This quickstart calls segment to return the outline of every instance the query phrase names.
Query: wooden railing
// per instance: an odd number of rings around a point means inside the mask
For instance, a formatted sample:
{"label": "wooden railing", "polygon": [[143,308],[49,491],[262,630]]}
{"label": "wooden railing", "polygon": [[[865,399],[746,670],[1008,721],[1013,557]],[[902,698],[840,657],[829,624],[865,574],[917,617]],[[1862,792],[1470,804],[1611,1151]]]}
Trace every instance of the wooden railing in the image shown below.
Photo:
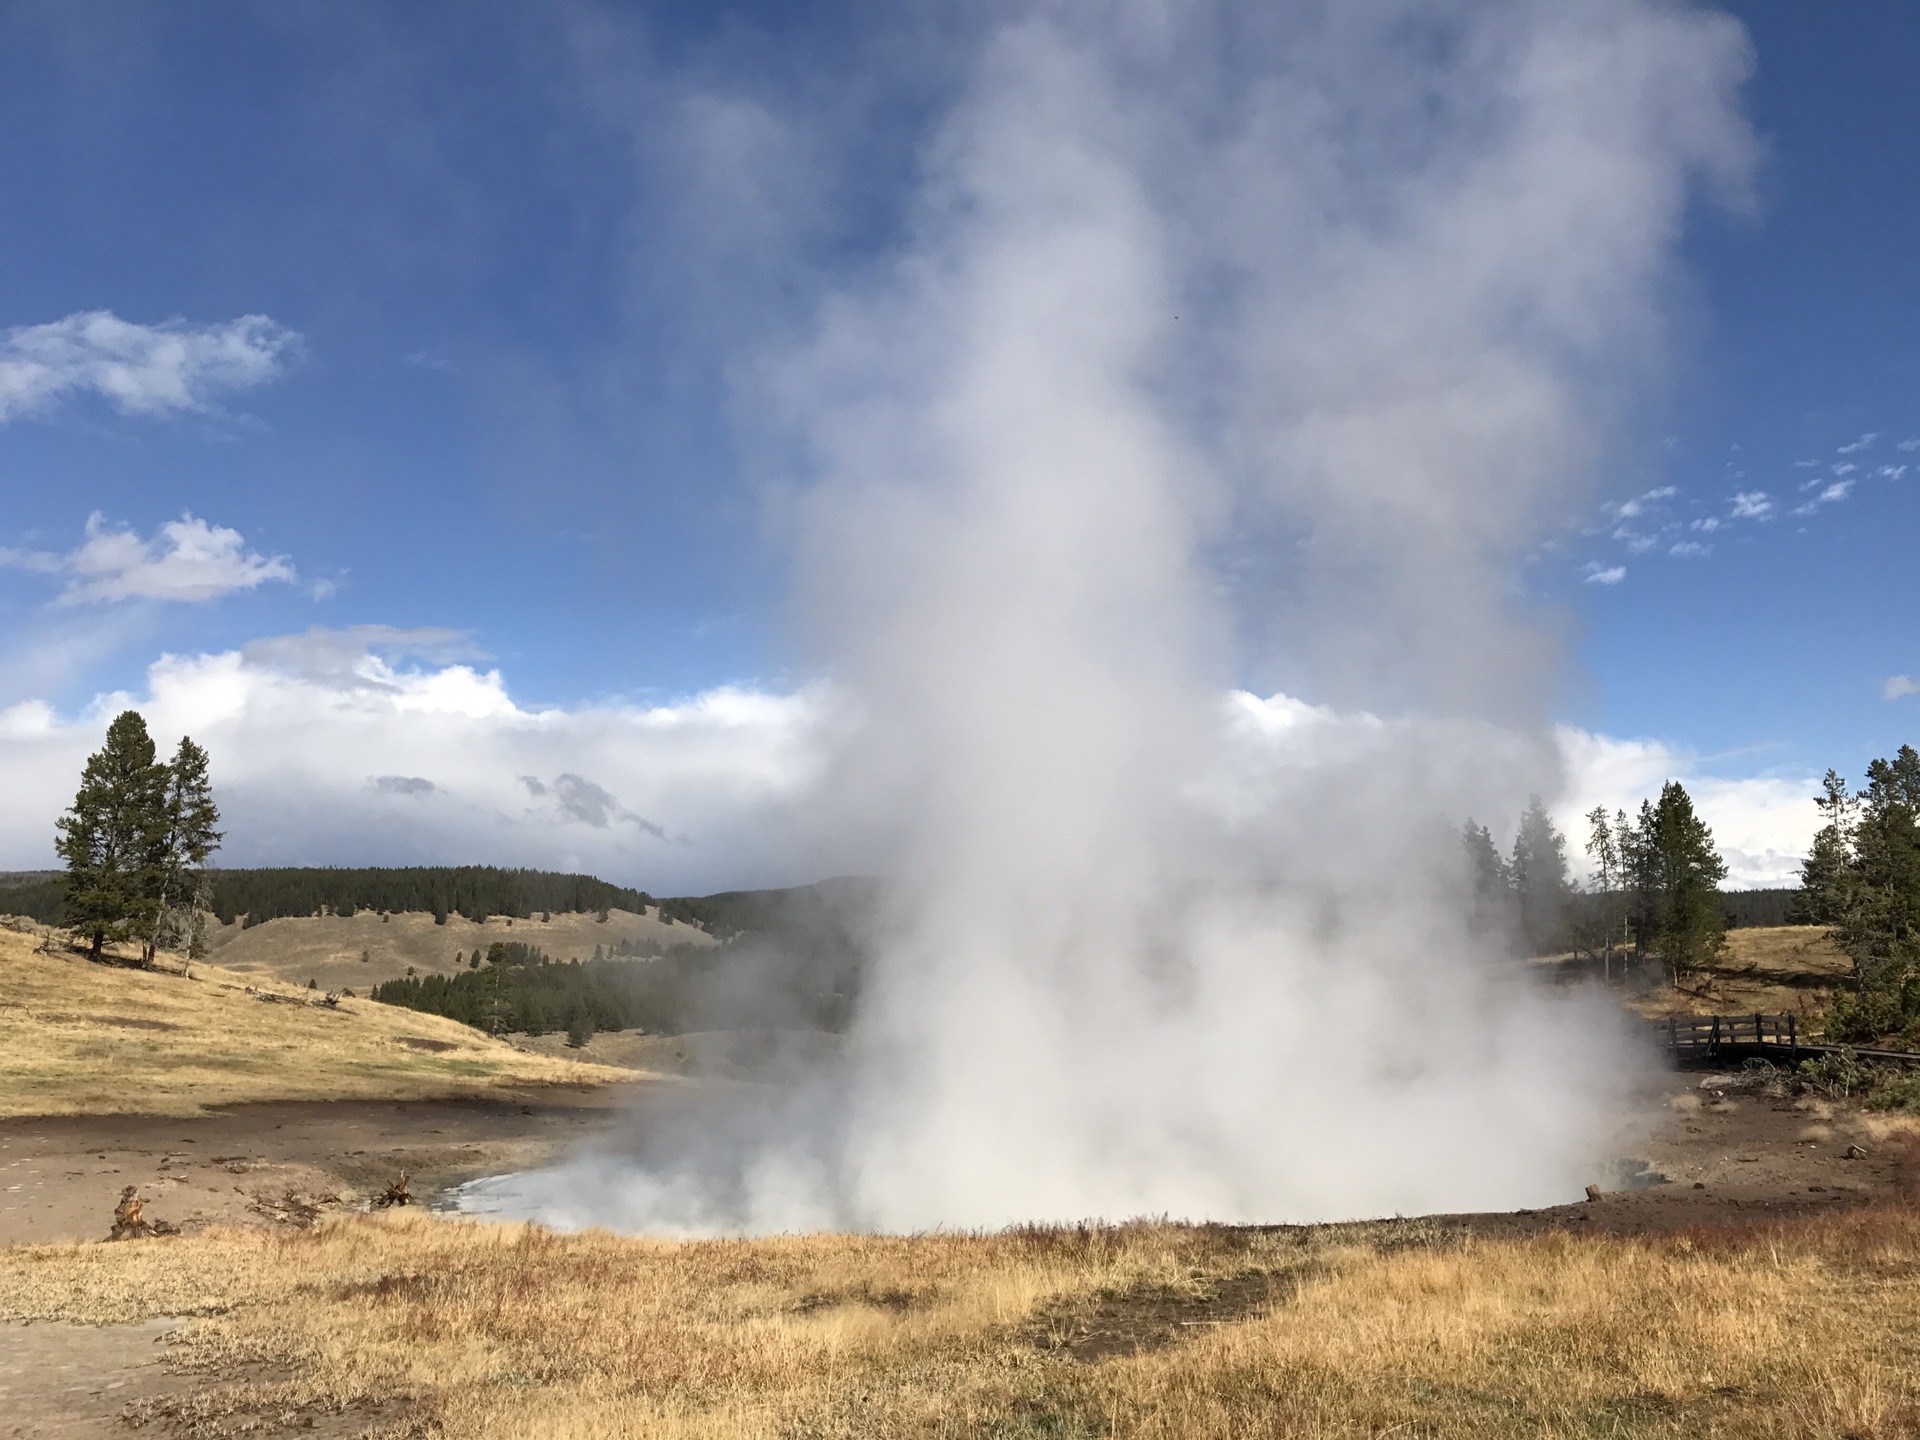
{"label": "wooden railing", "polygon": [[1770,1015],[1756,1013],[1749,1016],[1671,1016],[1666,1023],[1668,1049],[1679,1055],[1717,1055],[1724,1052],[1751,1050],[1761,1052],[1784,1049],[1790,1053],[1812,1048],[1801,1044],[1797,1016],[1790,1014]]}
{"label": "wooden railing", "polygon": [[1920,1052],[1893,1051],[1835,1045],[1822,1038],[1809,1039],[1802,1031],[1796,1014],[1756,1014],[1733,1016],[1672,1016],[1656,1024],[1668,1050],[1677,1060],[1758,1057],[1791,1062],[1845,1050],[1860,1059],[1920,1065]]}

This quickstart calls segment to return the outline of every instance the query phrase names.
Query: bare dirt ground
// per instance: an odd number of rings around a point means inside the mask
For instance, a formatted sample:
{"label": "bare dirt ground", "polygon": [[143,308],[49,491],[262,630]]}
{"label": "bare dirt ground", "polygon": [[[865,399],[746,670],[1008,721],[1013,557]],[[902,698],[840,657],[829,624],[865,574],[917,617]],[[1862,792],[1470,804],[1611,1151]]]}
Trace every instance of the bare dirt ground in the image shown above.
{"label": "bare dirt ground", "polygon": [[289,1102],[243,1105],[190,1118],[123,1115],[0,1118],[0,1246],[105,1238],[121,1190],[133,1185],[144,1202],[146,1218],[167,1222],[190,1234],[224,1223],[304,1227],[323,1214],[364,1208],[404,1171],[420,1204],[467,1179],[545,1164],[600,1132],[621,1116],[631,1098],[621,1086],[561,1093],[549,1088],[485,1098],[397,1102]]}

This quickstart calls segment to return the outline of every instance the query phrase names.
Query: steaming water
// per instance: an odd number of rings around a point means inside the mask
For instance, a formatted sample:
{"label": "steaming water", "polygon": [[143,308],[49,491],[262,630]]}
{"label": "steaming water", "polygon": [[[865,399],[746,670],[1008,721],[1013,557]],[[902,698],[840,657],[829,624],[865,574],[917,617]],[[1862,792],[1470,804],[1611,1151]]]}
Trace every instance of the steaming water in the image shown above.
{"label": "steaming water", "polygon": [[[1168,6],[1042,4],[989,30],[957,100],[926,137],[900,243],[821,297],[812,331],[739,368],[764,441],[812,476],[793,520],[808,659],[832,680],[850,735],[813,804],[822,856],[887,877],[845,1070],[757,1101],[638,1125],[630,1151],[470,1190],[463,1200],[563,1221],[670,1230],[907,1229],[1146,1213],[1262,1221],[1547,1204],[1575,1194],[1633,1068],[1600,1008],[1514,986],[1462,922],[1458,821],[1513,814],[1528,790],[1552,791],[1552,643],[1526,618],[1526,559],[1584,496],[1635,377],[1656,368],[1669,259],[1696,177],[1738,186],[1752,147],[1733,103],[1748,51],[1731,20],[1656,0]],[[1324,704],[1237,690],[1252,675]]]}

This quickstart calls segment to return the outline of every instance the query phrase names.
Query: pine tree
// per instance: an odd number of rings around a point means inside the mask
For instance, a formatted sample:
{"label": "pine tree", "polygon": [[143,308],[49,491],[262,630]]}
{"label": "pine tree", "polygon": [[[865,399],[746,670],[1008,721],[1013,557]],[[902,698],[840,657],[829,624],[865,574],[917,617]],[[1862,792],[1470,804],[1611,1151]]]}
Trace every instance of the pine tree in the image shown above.
{"label": "pine tree", "polygon": [[1566,910],[1571,889],[1563,836],[1553,824],[1539,796],[1532,796],[1520,820],[1507,869],[1517,908],[1520,932],[1530,952],[1537,955],[1557,951],[1566,941]]}
{"label": "pine tree", "polygon": [[154,926],[148,937],[144,958],[151,964],[155,948],[165,939],[179,945],[189,962],[205,954],[205,921],[210,908],[210,888],[201,870],[223,837],[215,828],[220,816],[211,795],[208,752],[184,736],[165,772],[162,812],[165,830]]}
{"label": "pine tree", "polygon": [[166,767],[156,761],[155,747],[140,714],[129,709],[110,724],[102,749],[89,758],[72,808],[59,819],[56,849],[67,865],[66,922],[75,932],[89,936],[91,958],[100,959],[105,940],[150,935],[157,915],[166,860]]}
{"label": "pine tree", "polygon": [[[1855,966],[1853,994],[1837,997],[1828,1015],[1828,1033],[1838,1039],[1870,1039],[1897,1033],[1910,1044],[1920,1040],[1920,753],[1904,745],[1892,760],[1876,759],[1868,768],[1867,785],[1817,837],[1807,867],[1823,888],[1816,904]],[[1839,807],[1823,801],[1822,807],[1831,817]],[[1845,789],[1828,786],[1828,801]]]}
{"label": "pine tree", "polygon": [[1510,938],[1513,924],[1513,887],[1507,864],[1502,858],[1487,828],[1469,819],[1464,825],[1461,836],[1472,900],[1468,927],[1474,935]]}
{"label": "pine tree", "polygon": [[[1615,937],[1624,935],[1625,913],[1624,901],[1625,878],[1619,833],[1603,806],[1597,806],[1586,815],[1590,833],[1585,849],[1595,868],[1590,889],[1601,899],[1597,921],[1604,973],[1610,984]],[[1624,813],[1619,819],[1624,827]]]}
{"label": "pine tree", "polygon": [[1728,869],[1716,850],[1710,828],[1695,813],[1690,796],[1677,781],[1664,784],[1658,804],[1652,808],[1647,842],[1655,864],[1659,890],[1656,930],[1658,948],[1677,978],[1717,954],[1724,943],[1725,919],[1719,905],[1719,889]]}
{"label": "pine tree", "polygon": [[1850,906],[1855,822],[1859,804],[1848,791],[1847,782],[1830,768],[1822,781],[1822,794],[1814,800],[1823,821],[1802,864],[1802,893],[1795,917],[1811,924],[1841,925]]}

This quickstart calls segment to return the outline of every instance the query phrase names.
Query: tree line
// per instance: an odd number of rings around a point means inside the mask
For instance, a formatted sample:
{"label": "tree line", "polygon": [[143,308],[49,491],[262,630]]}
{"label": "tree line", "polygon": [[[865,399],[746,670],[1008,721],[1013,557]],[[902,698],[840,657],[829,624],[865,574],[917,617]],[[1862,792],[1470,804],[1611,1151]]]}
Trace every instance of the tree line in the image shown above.
{"label": "tree line", "polygon": [[[653,907],[667,923],[698,924],[706,902],[690,898],[654,898],[645,891],[614,885],[591,876],[522,869],[471,867],[410,867],[210,869],[204,873],[207,910],[222,924],[253,925],[273,918],[355,914],[361,911],[433,913],[442,924],[453,913],[480,923],[493,916],[519,919],[551,913],[597,913]],[[33,875],[0,886],[0,911],[28,916],[49,924],[63,923],[70,880],[64,875]]]}
{"label": "tree line", "polygon": [[1470,886],[1470,929],[1539,956],[1573,948],[1610,959],[1617,953],[1660,956],[1679,975],[1708,961],[1720,950],[1729,919],[1720,889],[1728,870],[1681,783],[1668,781],[1657,800],[1643,800],[1636,814],[1599,807],[1589,813],[1586,848],[1594,873],[1584,893],[1571,882],[1566,839],[1552,821],[1540,797],[1532,797],[1519,822],[1511,849],[1503,856],[1486,826],[1468,820],[1461,834]]}
{"label": "tree line", "polygon": [[1865,788],[1856,792],[1834,771],[1828,770],[1817,802],[1822,820],[1802,867],[1803,919],[1827,926],[1852,963],[1851,986],[1834,998],[1825,1025],[1829,1037],[1849,1042],[1895,1038],[1907,1045],[1920,1045],[1920,753],[1903,744],[1892,759],[1875,759],[1867,768]]}
{"label": "tree line", "polygon": [[192,959],[204,953],[209,888],[204,866],[222,838],[211,793],[208,754],[188,737],[182,737],[171,761],[162,762],[141,715],[129,709],[110,723],[103,748],[88,759],[73,806],[57,821],[56,849],[66,866],[61,905],[64,923],[87,938],[91,957],[100,959],[106,941],[138,943],[142,962],[149,965],[161,945],[182,949]]}
{"label": "tree line", "polygon": [[297,867],[218,871],[213,876],[213,908],[224,925],[241,918],[249,925],[276,918],[333,915],[350,916],[364,910],[388,912],[430,912],[442,925],[454,913],[479,924],[494,916],[524,920],[538,914],[605,912],[615,908],[637,913],[657,905],[668,919],[691,920],[683,901],[657,901],[644,891],[612,884],[589,875],[485,866],[431,867]]}
{"label": "tree line", "polygon": [[473,956],[468,969],[449,975],[410,976],[378,984],[370,994],[376,1001],[445,1016],[490,1033],[567,1033],[574,1043],[595,1032],[633,1030],[664,1035],[709,1029],[803,1028],[838,1031],[850,1019],[863,957],[845,950],[811,951],[792,942],[744,935],[717,946],[676,946],[651,959],[617,957],[556,961],[531,944],[499,941]]}

